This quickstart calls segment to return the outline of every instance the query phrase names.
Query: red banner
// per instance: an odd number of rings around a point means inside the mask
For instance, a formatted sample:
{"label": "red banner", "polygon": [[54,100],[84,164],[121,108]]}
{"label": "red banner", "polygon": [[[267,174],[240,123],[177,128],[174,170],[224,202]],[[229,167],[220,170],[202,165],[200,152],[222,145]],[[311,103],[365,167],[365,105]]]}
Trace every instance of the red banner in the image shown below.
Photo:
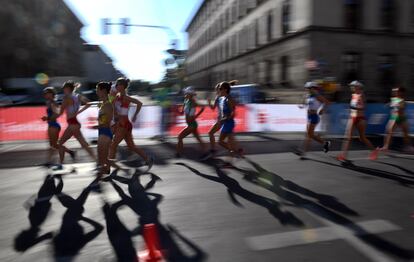
{"label": "red banner", "polygon": [[[41,120],[42,116],[46,116],[46,107],[13,107],[11,108],[0,108],[0,141],[23,140],[42,140],[47,139],[47,122]],[[62,128],[66,128],[66,116],[64,115],[58,120],[62,127]]]}
{"label": "red banner", "polygon": [[[212,110],[206,106],[204,111],[197,119],[198,126],[198,130],[200,134],[207,134],[211,127],[216,123],[217,119],[217,115],[218,115],[216,110]],[[246,114],[246,110],[245,106],[239,105],[241,106],[237,106],[236,111],[235,121],[236,123],[235,132],[243,132],[247,131]],[[177,135],[187,126],[184,115],[178,115],[178,110],[174,110],[175,118],[175,122],[170,126],[168,130],[170,135],[175,136]]]}

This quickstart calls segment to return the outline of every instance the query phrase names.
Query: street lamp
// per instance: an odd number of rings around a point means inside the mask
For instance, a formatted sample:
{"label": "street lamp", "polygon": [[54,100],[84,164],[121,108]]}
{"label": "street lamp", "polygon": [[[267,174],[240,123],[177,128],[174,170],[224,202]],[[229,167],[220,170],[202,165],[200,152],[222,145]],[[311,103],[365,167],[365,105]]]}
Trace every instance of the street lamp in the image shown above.
{"label": "street lamp", "polygon": [[110,26],[117,25],[121,26],[121,34],[129,34],[129,28],[132,27],[138,27],[151,28],[164,30],[168,35],[171,41],[171,46],[172,46],[174,50],[178,44],[178,40],[177,36],[173,30],[170,27],[166,26],[151,25],[139,24],[131,24],[129,18],[123,18],[122,17],[121,22],[111,22],[109,18],[102,18],[102,34],[106,35],[110,34]]}

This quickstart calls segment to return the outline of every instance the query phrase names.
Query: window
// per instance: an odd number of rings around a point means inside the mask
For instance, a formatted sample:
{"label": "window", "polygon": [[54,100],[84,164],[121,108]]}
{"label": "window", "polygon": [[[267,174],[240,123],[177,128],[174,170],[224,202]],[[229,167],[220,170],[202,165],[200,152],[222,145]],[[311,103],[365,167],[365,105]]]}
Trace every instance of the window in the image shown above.
{"label": "window", "polygon": [[346,28],[356,30],[354,29],[359,29],[361,24],[361,7],[360,0],[344,0],[345,2],[345,26]]}
{"label": "window", "polygon": [[265,63],[265,83],[268,84],[272,84],[273,82],[273,61],[269,60],[266,60]]}
{"label": "window", "polygon": [[231,23],[233,23],[237,22],[238,16],[238,6],[236,1],[232,3],[231,10]]}
{"label": "window", "polygon": [[396,12],[395,1],[393,0],[382,0],[381,13],[381,25],[384,29],[389,30],[395,30],[396,20],[397,17],[395,13]]}
{"label": "window", "polygon": [[253,9],[257,6],[257,0],[247,0],[247,12],[248,12]]}
{"label": "window", "polygon": [[257,19],[255,20],[254,29],[254,47],[258,47],[260,45],[259,40],[259,20]]}
{"label": "window", "polygon": [[267,17],[266,36],[266,42],[270,42],[272,38],[273,26],[273,17],[272,12],[269,12]]}
{"label": "window", "polygon": [[285,83],[289,82],[288,81],[288,74],[289,60],[287,56],[282,56],[280,59],[280,64],[281,68],[280,73],[280,82]]}
{"label": "window", "polygon": [[287,34],[290,30],[291,9],[291,5],[290,0],[286,0],[283,2],[282,9],[282,24],[281,22],[282,28],[282,33],[283,35]]}
{"label": "window", "polygon": [[348,84],[353,81],[356,80],[360,79],[361,75],[360,76],[361,68],[361,54],[353,52],[349,52],[344,54],[342,58],[343,64],[343,84]]}
{"label": "window", "polygon": [[396,78],[395,74],[396,70],[396,56],[391,54],[384,54],[379,56],[378,57],[378,83],[381,88],[382,88],[384,97],[388,97],[389,93],[392,88],[396,83]]}
{"label": "window", "polygon": [[227,54],[227,58],[230,58],[233,54],[232,55],[231,41],[231,37],[227,39],[226,44]]}
{"label": "window", "polygon": [[411,65],[411,69],[410,73],[411,71],[411,77],[410,75],[411,79],[411,87],[414,87],[414,56],[412,56],[411,59],[411,63],[410,67]]}

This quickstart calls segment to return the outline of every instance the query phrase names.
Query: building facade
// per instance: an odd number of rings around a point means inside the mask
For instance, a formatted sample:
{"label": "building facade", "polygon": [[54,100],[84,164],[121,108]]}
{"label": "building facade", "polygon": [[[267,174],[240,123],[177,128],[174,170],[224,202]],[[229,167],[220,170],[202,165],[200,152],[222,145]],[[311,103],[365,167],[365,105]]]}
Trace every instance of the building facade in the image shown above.
{"label": "building facade", "polygon": [[368,99],[372,101],[386,101],[394,84],[401,84],[407,88],[410,97],[414,97],[414,1],[398,0],[205,0],[197,11],[186,29],[188,36],[189,48],[186,67],[189,83],[199,88],[210,88],[220,81],[233,79],[237,79],[242,83],[257,83],[277,89],[301,90],[304,82],[314,78],[334,77],[343,85],[355,79],[365,82]]}
{"label": "building facade", "polygon": [[35,0],[31,1],[23,0],[15,0],[11,1],[2,1],[2,7],[0,10],[0,32],[2,39],[0,42],[0,80],[12,78],[32,78],[39,73],[45,73],[50,76],[82,76],[83,72],[82,61],[83,45],[80,33],[83,24],[68,7],[63,0]]}
{"label": "building facade", "polygon": [[124,75],[113,66],[113,61],[99,45],[85,44],[84,45],[84,51],[82,59],[85,72],[85,79],[89,82],[95,84],[100,81],[113,81]]}

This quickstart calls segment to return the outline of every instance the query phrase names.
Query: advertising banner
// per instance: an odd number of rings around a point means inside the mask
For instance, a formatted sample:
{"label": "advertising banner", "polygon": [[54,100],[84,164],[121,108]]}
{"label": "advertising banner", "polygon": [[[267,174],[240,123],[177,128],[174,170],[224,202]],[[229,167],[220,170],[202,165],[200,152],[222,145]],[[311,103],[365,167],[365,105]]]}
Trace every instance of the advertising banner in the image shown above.
{"label": "advertising banner", "polygon": [[[297,105],[291,104],[248,104],[246,107],[247,114],[248,130],[250,132],[305,132],[307,123],[307,108],[301,108]],[[320,131],[324,126],[324,114],[321,117],[321,123],[317,127],[316,131]]]}
{"label": "advertising banner", "polygon": [[[155,136],[160,134],[161,111],[161,107],[155,106],[143,106],[137,117],[137,120],[133,124],[133,134],[134,138],[147,138]],[[97,117],[99,108],[96,106],[92,106],[77,116],[78,120],[82,125],[81,130],[85,138],[89,140],[93,140],[97,139],[98,135],[98,130],[93,127],[98,126],[98,121]],[[136,108],[135,106],[131,106],[129,110],[129,119],[131,120],[135,112]]]}
{"label": "advertising banner", "polygon": [[[389,118],[389,114],[390,110],[388,106],[383,104],[367,104],[365,111],[365,116],[367,120],[367,124],[366,131],[367,134],[384,134],[386,125]],[[348,120],[350,115],[350,111],[349,104],[333,104],[329,106],[328,113],[328,119],[327,131],[329,134],[340,135],[344,134]]]}
{"label": "advertising banner", "polygon": [[[8,108],[0,108],[0,141],[27,140],[42,140],[47,139],[47,122],[43,121],[41,118],[46,115],[46,107],[10,107]],[[66,116],[62,116],[59,120],[60,125],[61,123],[62,128],[66,128]]]}
{"label": "advertising banner", "polygon": [[[197,118],[198,128],[200,134],[208,134],[208,132],[217,120],[217,110],[212,110],[206,106],[204,112]],[[187,126],[184,115],[178,114],[178,107],[173,110],[174,117],[174,121],[170,125],[168,129],[169,135],[176,136]],[[235,121],[236,123],[235,132],[246,132],[248,128],[247,127],[248,123],[246,121],[246,107],[242,105],[236,107]]]}

